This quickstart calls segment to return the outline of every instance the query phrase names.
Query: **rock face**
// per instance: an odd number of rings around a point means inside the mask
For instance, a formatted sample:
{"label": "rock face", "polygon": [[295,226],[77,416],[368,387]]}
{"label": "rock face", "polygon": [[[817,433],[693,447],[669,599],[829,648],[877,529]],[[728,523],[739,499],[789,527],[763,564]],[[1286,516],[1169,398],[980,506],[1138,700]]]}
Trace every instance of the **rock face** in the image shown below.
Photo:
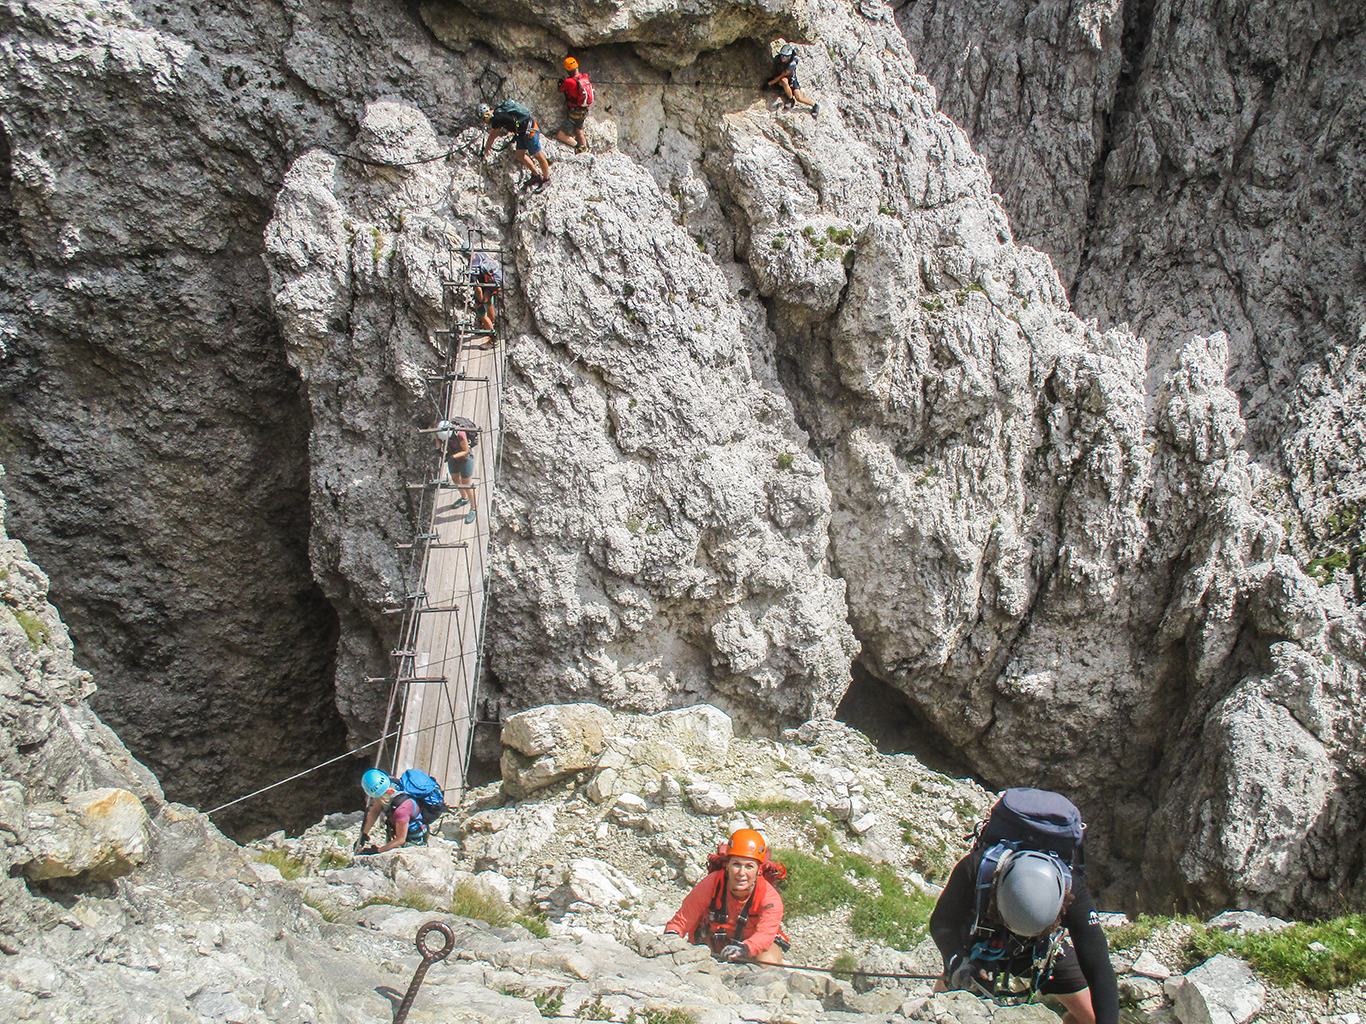
{"label": "rock face", "polygon": [[[1361,416],[1366,351],[1361,333],[1366,297],[1357,244],[1364,226],[1362,141],[1366,123],[1366,20],[1358,4],[1324,2],[1289,7],[1265,0],[1213,5],[1201,1],[955,2],[899,5],[897,16],[920,70],[936,84],[944,110],[967,130],[976,149],[986,154],[1019,238],[1052,254],[1078,313],[1111,324],[1126,322],[1149,340],[1149,386],[1159,383],[1191,333],[1228,332],[1231,351],[1229,382],[1250,422],[1252,451],[1281,475],[1280,489],[1266,494],[1295,525],[1293,539],[1305,562],[1315,555],[1323,578],[1349,569],[1346,553],[1362,542],[1359,523],[1366,482]],[[1366,600],[1366,562],[1357,561],[1354,600]]]}
{"label": "rock face", "polygon": [[[26,529],[57,567],[112,703],[177,786],[228,797],[341,749],[342,722],[363,743],[380,727],[392,624],[381,612],[410,582],[393,549],[413,533],[404,485],[431,470],[422,379],[435,364],[441,276],[464,264],[452,244],[472,230],[508,251],[503,475],[494,502],[496,584],[488,639],[489,697],[512,712],[548,701],[597,702],[646,714],[711,701],[745,731],[772,734],[835,708],[853,662],[900,690],[983,778],[1066,788],[1091,818],[1096,878],[1119,894],[1321,910],[1351,887],[1364,806],[1346,781],[1360,771],[1361,624],[1336,584],[1321,588],[1288,557],[1284,528],[1253,504],[1266,475],[1243,455],[1239,393],[1286,391],[1280,369],[1253,387],[1244,377],[1245,324],[1152,320],[1152,342],[1072,316],[1069,295],[1165,295],[1158,277],[1103,269],[1114,246],[1062,251],[1065,281],[1041,252],[1017,246],[985,163],[936,103],[887,7],[755,3],[682,12],[626,5],[618,16],[534,3],[484,9],[361,0],[340,13],[303,4],[222,8],[208,18],[31,2],[6,4],[3,30],[16,56],[0,80],[10,161],[5,259],[24,311],[7,334],[5,437]],[[558,150],[550,189],[522,195],[497,159],[481,164],[467,114],[477,100],[517,95],[551,125],[562,100],[542,75],[567,36],[602,84],[584,155]],[[1070,70],[1045,47],[1028,63],[1058,77],[1037,108],[1067,111],[1093,134],[1125,69],[1119,8],[1083,5],[1075,24],[1046,4],[1028,20],[1086,59]],[[139,538],[76,558],[63,517],[99,518],[105,487],[65,491],[50,468],[96,460],[72,440],[109,421],[132,474],[108,529]],[[823,109],[790,112],[753,89],[777,30],[804,40],[802,74]],[[228,422],[230,452],[206,445],[198,458],[261,489],[232,515],[168,432]],[[1317,419],[1315,448],[1350,468],[1352,427]],[[1090,168],[1105,146],[1079,138],[1067,160]],[[159,639],[153,656],[126,640],[131,620]],[[722,810],[732,793],[672,792]],[[659,741],[645,763],[672,763],[674,740]],[[878,829],[849,791],[848,820]],[[149,173],[127,153],[172,154]],[[1066,213],[1082,204],[1079,186],[1059,186]],[[264,814],[316,797],[295,788]],[[1354,315],[1324,297],[1322,323]],[[1212,153],[1203,173],[1244,166]],[[185,671],[190,647],[210,677]]]}

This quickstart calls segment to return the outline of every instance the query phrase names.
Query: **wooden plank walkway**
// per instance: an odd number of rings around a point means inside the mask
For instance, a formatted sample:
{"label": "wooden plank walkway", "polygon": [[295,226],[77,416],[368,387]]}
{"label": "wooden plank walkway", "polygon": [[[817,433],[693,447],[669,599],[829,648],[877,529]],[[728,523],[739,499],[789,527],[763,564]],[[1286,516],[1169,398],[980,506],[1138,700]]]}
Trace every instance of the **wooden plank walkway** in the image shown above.
{"label": "wooden plank walkway", "polygon": [[[425,770],[442,785],[448,804],[463,794],[475,721],[488,577],[490,505],[494,489],[501,425],[499,415],[502,366],[502,343],[484,351],[476,347],[484,338],[467,336],[456,363],[467,379],[451,381],[445,417],[464,416],[481,427],[478,446],[473,449],[476,520],[467,525],[468,506],[451,507],[462,496],[457,488],[446,483],[434,490],[429,532],[430,538],[422,561],[421,582],[409,613],[417,621],[403,632],[411,641],[406,654],[398,658],[398,700],[402,707],[401,729],[394,766],[395,774],[413,766]],[[439,480],[448,480],[443,461]]]}

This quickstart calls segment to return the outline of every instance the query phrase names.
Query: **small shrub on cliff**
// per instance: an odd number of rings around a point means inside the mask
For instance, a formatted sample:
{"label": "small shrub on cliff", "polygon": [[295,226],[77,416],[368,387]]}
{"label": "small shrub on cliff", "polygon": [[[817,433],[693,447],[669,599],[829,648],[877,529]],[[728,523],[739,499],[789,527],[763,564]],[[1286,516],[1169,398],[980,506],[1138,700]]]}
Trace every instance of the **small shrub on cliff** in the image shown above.
{"label": "small shrub on cliff", "polygon": [[14,615],[25,632],[31,649],[36,652],[50,640],[50,630],[37,616],[24,610],[20,609],[14,611]]}

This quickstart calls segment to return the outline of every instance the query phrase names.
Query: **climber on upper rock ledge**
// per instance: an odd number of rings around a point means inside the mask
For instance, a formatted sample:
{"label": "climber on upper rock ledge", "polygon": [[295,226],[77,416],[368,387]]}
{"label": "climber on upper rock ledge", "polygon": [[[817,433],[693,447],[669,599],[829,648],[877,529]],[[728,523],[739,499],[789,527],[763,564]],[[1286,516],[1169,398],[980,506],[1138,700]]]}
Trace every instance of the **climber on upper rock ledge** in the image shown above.
{"label": "climber on upper rock ledge", "polygon": [[566,120],[556,135],[556,140],[565,145],[574,145],[576,154],[586,152],[588,148],[583,128],[588,110],[594,99],[593,87],[586,72],[580,69],[576,58],[569,56],[564,59],[565,78],[560,82],[559,89],[565,94],[567,110]]}
{"label": "climber on upper rock ledge", "polygon": [[802,88],[797,76],[796,71],[799,55],[796,47],[782,40],[778,41],[783,44],[774,56],[769,78],[761,88],[767,90],[776,86],[780,88],[784,94],[784,105],[788,110],[798,103],[811,108],[810,112],[813,118],[817,116],[820,108],[818,103],[810,99]]}
{"label": "climber on upper rock ledge", "polygon": [[488,134],[481,150],[481,158],[486,157],[496,140],[506,134],[513,134],[515,142],[515,155],[532,173],[523,187],[541,190],[550,182],[549,164],[542,151],[539,127],[528,108],[515,100],[505,100],[492,109],[486,104],[480,104],[478,111],[480,119],[487,125]]}

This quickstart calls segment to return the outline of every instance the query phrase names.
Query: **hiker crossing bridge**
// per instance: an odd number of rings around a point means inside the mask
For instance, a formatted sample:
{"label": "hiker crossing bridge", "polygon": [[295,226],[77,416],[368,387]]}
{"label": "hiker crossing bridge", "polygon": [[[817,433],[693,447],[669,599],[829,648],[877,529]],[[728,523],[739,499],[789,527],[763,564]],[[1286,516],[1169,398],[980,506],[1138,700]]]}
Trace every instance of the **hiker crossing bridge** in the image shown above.
{"label": "hiker crossing bridge", "polygon": [[[414,485],[417,532],[408,550],[410,590],[403,596],[397,646],[391,652],[394,671],[383,737],[398,733],[394,745],[381,744],[375,763],[394,777],[408,767],[420,767],[440,783],[450,803],[465,789],[475,727],[489,591],[489,512],[500,461],[502,433],[500,411],[505,358],[496,323],[492,330],[480,326],[471,259],[496,265],[500,288],[505,265],[502,250],[484,245],[481,234],[472,231],[465,246],[451,249],[441,280],[446,328],[433,334],[443,353],[442,369],[427,379],[427,389],[441,421],[471,420],[478,428],[472,443],[474,501],[463,503],[460,489],[448,474],[444,446],[433,445],[435,473]],[[435,439],[452,433],[437,426],[420,432]]]}

